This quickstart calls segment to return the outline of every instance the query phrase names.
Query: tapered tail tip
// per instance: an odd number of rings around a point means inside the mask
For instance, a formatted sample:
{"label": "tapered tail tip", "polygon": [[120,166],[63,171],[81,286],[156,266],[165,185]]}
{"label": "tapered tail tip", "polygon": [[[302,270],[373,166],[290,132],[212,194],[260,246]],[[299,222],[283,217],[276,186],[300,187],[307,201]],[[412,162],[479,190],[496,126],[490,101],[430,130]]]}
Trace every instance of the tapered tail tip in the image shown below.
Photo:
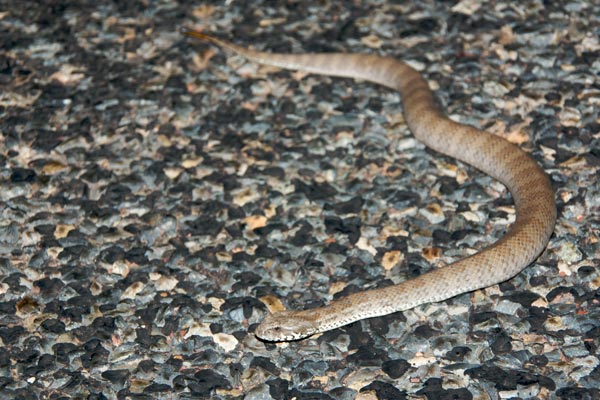
{"label": "tapered tail tip", "polygon": [[187,36],[195,38],[202,40],[209,40],[210,38],[209,36],[200,32],[190,29],[186,27],[182,27],[180,31],[181,31],[181,33]]}

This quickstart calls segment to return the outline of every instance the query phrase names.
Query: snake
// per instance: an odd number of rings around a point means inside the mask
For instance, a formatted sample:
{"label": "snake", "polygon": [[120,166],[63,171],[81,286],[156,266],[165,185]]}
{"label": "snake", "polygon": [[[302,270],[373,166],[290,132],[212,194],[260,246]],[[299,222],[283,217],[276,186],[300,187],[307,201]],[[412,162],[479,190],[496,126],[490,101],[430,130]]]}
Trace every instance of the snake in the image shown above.
{"label": "snake", "polygon": [[337,299],[322,307],[300,310],[284,310],[269,311],[253,332],[261,340],[269,342],[296,341],[361,320],[407,310],[423,304],[443,301],[458,295],[485,288],[511,279],[536,260],[546,247],[555,227],[557,212],[554,193],[548,176],[533,158],[518,146],[501,137],[449,119],[438,106],[428,83],[419,72],[408,64],[391,57],[365,53],[301,53],[291,54],[264,52],[241,46],[206,33],[184,28],[182,34],[210,43],[240,56],[251,62],[283,69],[328,76],[359,79],[381,85],[400,93],[405,123],[416,139],[435,151],[470,165],[504,184],[512,196],[516,215],[514,221],[502,238],[470,256],[394,285],[361,291]]}

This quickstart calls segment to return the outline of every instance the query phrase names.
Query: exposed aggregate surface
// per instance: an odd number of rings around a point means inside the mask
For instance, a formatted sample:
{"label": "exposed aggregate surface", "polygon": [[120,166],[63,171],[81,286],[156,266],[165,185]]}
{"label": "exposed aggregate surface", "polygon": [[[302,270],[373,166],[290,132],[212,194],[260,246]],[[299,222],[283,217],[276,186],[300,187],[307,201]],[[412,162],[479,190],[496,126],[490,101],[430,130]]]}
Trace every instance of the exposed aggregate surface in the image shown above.
{"label": "exposed aggregate surface", "polygon": [[[276,399],[600,399],[600,290],[600,183],[600,5],[594,1],[492,1],[412,2],[232,1],[183,4],[166,1],[0,1],[0,398],[151,399],[155,398]],[[396,283],[466,256],[501,237],[515,216],[505,187],[475,170],[426,149],[412,137],[403,122],[398,94],[367,83],[284,72],[255,65],[179,34],[182,26],[197,28],[243,44],[274,51],[370,52],[402,58],[423,71],[450,117],[506,137],[531,153],[550,175],[557,194],[559,219],[552,241],[537,262],[506,283],[413,310],[363,321],[302,341],[280,344],[259,342],[252,333],[266,311],[265,300],[292,308],[315,307],[346,293]]]}

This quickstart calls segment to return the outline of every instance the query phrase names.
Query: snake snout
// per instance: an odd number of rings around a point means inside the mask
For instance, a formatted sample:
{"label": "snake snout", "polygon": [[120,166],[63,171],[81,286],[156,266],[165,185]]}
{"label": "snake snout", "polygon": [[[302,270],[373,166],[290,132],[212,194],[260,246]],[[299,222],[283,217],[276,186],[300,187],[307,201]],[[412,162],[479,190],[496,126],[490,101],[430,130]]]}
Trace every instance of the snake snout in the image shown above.
{"label": "snake snout", "polygon": [[313,322],[303,317],[300,312],[290,311],[279,311],[279,312],[267,314],[264,319],[255,330],[255,335],[260,339],[266,341],[287,341],[303,339],[318,332]]}

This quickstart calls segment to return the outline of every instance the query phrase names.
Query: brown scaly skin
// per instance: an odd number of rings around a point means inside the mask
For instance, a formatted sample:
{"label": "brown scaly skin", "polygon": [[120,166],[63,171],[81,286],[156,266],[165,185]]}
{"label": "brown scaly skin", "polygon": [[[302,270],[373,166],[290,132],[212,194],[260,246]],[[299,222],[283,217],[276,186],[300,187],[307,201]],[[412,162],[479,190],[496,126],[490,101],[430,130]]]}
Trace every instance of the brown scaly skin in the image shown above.
{"label": "brown scaly skin", "polygon": [[447,266],[393,286],[356,293],[332,302],[325,307],[301,311],[286,310],[267,315],[254,332],[259,338],[269,341],[286,341],[299,339],[348,324],[355,321],[409,309],[424,303],[441,301],[460,294],[493,285],[510,279],[535,260],[544,249],[554,229],[556,218],[554,194],[547,176],[535,161],[518,147],[501,138],[448,119],[437,106],[427,83],[416,70],[406,64],[391,58],[372,55],[339,53],[325,54],[279,54],[254,51],[199,32],[185,30],[183,34],[223,47],[250,60],[261,64],[331,76],[357,78],[373,82],[399,91],[403,100],[405,118],[410,129],[416,138],[432,149],[471,165],[505,184],[514,198],[517,217],[510,230],[502,239],[477,253]]}

